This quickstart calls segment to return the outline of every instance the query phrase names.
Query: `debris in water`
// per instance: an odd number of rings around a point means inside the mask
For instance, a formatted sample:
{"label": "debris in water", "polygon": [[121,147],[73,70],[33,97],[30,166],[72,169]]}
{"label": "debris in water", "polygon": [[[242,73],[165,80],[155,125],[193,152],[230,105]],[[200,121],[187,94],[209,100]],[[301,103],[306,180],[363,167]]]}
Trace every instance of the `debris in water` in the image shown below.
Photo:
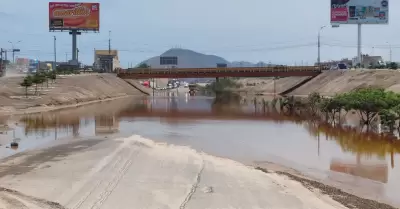
{"label": "debris in water", "polygon": [[10,147],[18,147],[20,145],[16,142],[12,142],[10,145],[12,146]]}
{"label": "debris in water", "polygon": [[213,187],[205,187],[201,190],[205,193],[213,193]]}

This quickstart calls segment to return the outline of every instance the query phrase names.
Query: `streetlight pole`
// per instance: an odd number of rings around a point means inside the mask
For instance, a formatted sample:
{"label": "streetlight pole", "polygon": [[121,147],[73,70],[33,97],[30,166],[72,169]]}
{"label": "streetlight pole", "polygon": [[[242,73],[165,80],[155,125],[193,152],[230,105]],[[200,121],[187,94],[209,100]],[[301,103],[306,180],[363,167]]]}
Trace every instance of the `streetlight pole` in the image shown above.
{"label": "streetlight pole", "polygon": [[[13,63],[15,63],[15,50],[16,52],[13,42],[9,41],[8,41],[12,46],[12,53],[13,59]],[[20,43],[22,41],[18,41],[16,44]]]}
{"label": "streetlight pole", "polygon": [[321,31],[327,26],[324,26],[320,27],[320,28],[318,32],[318,60],[317,61],[319,67],[320,65],[320,49],[321,45],[320,41],[320,37]]}
{"label": "streetlight pole", "polygon": [[362,50],[361,52],[362,48],[361,49],[362,41],[362,25],[360,22],[358,25],[358,39],[357,52],[359,67],[362,68]]}
{"label": "streetlight pole", "polygon": [[56,47],[56,36],[54,36],[54,63],[53,70],[55,73],[56,69],[57,63],[57,59],[56,50],[57,52]]}
{"label": "streetlight pole", "polygon": [[392,62],[392,48],[390,43],[388,42],[385,43],[389,44],[389,51],[390,49],[389,54],[390,62]]}

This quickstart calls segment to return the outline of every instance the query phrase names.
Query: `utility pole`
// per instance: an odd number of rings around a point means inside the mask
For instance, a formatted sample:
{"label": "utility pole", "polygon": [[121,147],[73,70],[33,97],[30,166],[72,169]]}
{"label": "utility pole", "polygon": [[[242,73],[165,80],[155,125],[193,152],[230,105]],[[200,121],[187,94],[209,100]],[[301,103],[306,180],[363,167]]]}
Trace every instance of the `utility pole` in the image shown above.
{"label": "utility pole", "polygon": [[359,66],[361,69],[362,65],[362,53],[361,49],[362,41],[362,35],[361,37],[362,29],[361,31],[362,27],[362,25],[360,22],[358,25],[358,37],[357,52]]}
{"label": "utility pole", "polygon": [[327,26],[324,26],[320,27],[320,28],[318,32],[318,58],[317,61],[319,67],[320,65],[320,49],[321,45],[320,40],[320,35],[321,31]]}
{"label": "utility pole", "polygon": [[109,47],[109,55],[111,55],[111,29],[109,32],[109,38],[108,42],[110,43],[108,43]]}
{"label": "utility pole", "polygon": [[56,36],[54,36],[54,62],[53,71],[56,71],[57,62],[56,51],[57,51],[56,48]]}
{"label": "utility pole", "polygon": [[[109,44],[108,42],[109,48],[109,57],[111,54],[111,29],[109,32],[109,42],[108,40]],[[109,58],[109,72],[112,72],[112,65],[113,58],[112,57],[111,62]]]}
{"label": "utility pole", "polygon": [[274,84],[273,82],[274,86],[274,100],[276,97],[276,78],[278,77],[273,77]]}
{"label": "utility pole", "polygon": [[2,72],[0,75],[1,76],[5,73],[3,72],[2,71],[3,68],[4,64],[3,66],[4,61],[3,56],[3,48],[1,48],[0,51],[0,56],[1,60],[0,61],[1,61],[0,66],[0,72]]}
{"label": "utility pole", "polygon": [[68,62],[68,58],[67,51],[65,54],[66,62]]}
{"label": "utility pole", "polygon": [[390,43],[388,42],[385,43],[389,44],[389,48],[390,52],[389,50],[389,57],[391,63],[392,61],[392,48]]}

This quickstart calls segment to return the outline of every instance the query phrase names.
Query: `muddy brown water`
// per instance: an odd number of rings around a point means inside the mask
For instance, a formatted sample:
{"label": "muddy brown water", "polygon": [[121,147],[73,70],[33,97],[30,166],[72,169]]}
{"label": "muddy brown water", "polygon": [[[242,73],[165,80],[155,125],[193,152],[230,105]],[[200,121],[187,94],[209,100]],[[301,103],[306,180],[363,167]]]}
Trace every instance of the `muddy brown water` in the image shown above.
{"label": "muddy brown water", "polygon": [[[259,104],[255,109],[253,101],[234,98],[220,99],[199,96],[191,97],[185,94],[177,96],[175,94],[152,97],[142,97],[123,99],[70,109],[8,118],[0,118],[0,157],[6,157],[27,150],[71,140],[81,140],[95,136],[103,137],[112,134],[122,136],[139,135],[157,141],[193,147],[194,149],[218,156],[232,159],[249,164],[257,163],[261,164],[269,162],[283,165],[297,170],[308,175],[324,180],[334,181],[355,187],[364,187],[378,198],[388,199],[400,205],[397,195],[400,190],[400,165],[400,141],[379,136],[359,133],[350,128],[333,128],[328,125],[319,125],[314,123],[280,115],[269,109],[264,109]],[[18,147],[9,146],[12,141],[19,143]]]}

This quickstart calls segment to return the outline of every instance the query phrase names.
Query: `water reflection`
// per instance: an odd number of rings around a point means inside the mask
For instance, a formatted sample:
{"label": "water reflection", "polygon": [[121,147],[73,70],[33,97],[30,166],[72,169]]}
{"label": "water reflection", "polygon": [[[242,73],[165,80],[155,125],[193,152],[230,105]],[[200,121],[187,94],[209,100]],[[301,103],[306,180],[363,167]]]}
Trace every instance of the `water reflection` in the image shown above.
{"label": "water reflection", "polygon": [[314,136],[325,135],[325,139],[334,141],[341,147],[343,152],[350,152],[358,157],[362,156],[367,157],[375,156],[381,159],[385,159],[387,155],[390,156],[391,167],[394,168],[395,164],[394,159],[394,155],[400,154],[400,141],[393,137],[387,136],[371,133],[367,133],[363,132],[356,128],[350,127],[333,127],[328,124],[318,124],[310,122],[306,122],[305,124],[309,132]]}
{"label": "water reflection", "polygon": [[388,181],[388,166],[385,161],[381,160],[377,162],[365,164],[362,163],[360,156],[357,156],[357,158],[356,162],[347,161],[339,159],[333,159],[331,162],[330,166],[330,170],[337,172],[345,173],[351,175],[369,179],[376,181],[382,182],[383,183],[387,183]]}
{"label": "water reflection", "polygon": [[95,116],[95,134],[98,135],[107,134],[111,134],[119,132],[119,120],[113,115],[98,115],[100,116]]}
{"label": "water reflection", "polygon": [[[12,119],[19,122],[16,126],[16,137],[7,129],[1,137],[1,144],[10,144],[13,138],[20,137],[18,152],[30,147],[34,147],[43,142],[55,141],[67,137],[81,137],[118,133],[126,135],[138,134],[153,139],[184,145],[188,145],[211,154],[246,161],[269,161],[281,163],[283,159],[305,167],[328,172],[332,171],[375,181],[392,186],[392,190],[386,187],[380,190],[400,192],[400,180],[394,177],[400,175],[400,168],[395,168],[395,163],[400,157],[400,142],[391,137],[377,134],[367,134],[355,128],[347,127],[333,127],[329,124],[306,120],[297,116],[281,115],[278,110],[262,103],[251,98],[243,98],[232,95],[219,96],[215,98],[196,96],[181,96],[172,91],[170,96],[134,98],[108,102],[67,110],[27,115]],[[12,120],[8,119],[3,123],[9,126]]]}
{"label": "water reflection", "polygon": [[54,129],[57,134],[58,130],[62,129],[66,130],[71,129],[74,137],[79,136],[79,128],[81,124],[79,115],[62,115],[60,118],[60,115],[52,113],[43,113],[41,114],[25,115],[18,121],[25,125],[24,126],[25,135],[39,134],[46,135],[44,134],[50,130],[48,129]]}

